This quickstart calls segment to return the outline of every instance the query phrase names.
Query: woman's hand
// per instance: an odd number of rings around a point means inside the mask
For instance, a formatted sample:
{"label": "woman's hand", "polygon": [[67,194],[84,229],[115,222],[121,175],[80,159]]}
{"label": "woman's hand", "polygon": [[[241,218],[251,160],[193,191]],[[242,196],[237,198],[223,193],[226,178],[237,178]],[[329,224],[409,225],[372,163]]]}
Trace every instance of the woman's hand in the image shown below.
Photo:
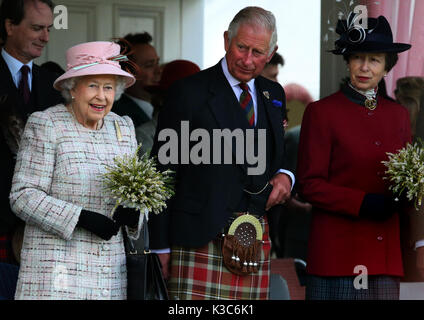
{"label": "woman's hand", "polygon": [[359,217],[377,221],[383,221],[389,219],[394,213],[399,211],[401,206],[399,201],[396,201],[392,198],[383,194],[379,194],[367,193],[364,197],[363,201],[361,205],[359,213]]}
{"label": "woman's hand", "polygon": [[139,220],[140,216],[140,212],[138,210],[130,208],[126,208],[121,206],[118,206],[115,211],[113,215],[113,220],[120,226],[126,225],[127,226],[131,228],[133,228],[137,227]]}
{"label": "woman's hand", "polygon": [[109,218],[101,214],[83,209],[80,214],[79,219],[77,226],[81,227],[91,232],[104,240],[109,240],[118,233],[120,227],[116,222]]}

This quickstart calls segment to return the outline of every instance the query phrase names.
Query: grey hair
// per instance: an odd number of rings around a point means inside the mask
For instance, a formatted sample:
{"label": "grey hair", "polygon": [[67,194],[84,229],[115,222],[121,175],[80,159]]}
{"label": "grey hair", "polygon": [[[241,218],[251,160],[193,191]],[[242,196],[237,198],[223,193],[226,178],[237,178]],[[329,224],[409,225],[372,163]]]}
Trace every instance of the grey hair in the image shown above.
{"label": "grey hair", "polygon": [[275,17],[272,12],[259,7],[250,6],[245,8],[238,12],[231,22],[228,28],[228,38],[231,43],[232,38],[236,35],[241,24],[248,24],[256,26],[260,26],[268,30],[272,33],[269,45],[269,55],[273,52],[277,43],[277,38],[276,21]]}
{"label": "grey hair", "polygon": [[[62,90],[61,89],[61,93],[65,100],[65,104],[68,104],[72,102],[72,97],[70,91],[75,88],[75,87],[80,79],[80,77],[74,77],[63,80],[60,85]],[[125,78],[121,76],[116,76],[116,81],[115,94],[114,101],[120,100],[119,99],[124,91],[125,90],[126,82]]]}

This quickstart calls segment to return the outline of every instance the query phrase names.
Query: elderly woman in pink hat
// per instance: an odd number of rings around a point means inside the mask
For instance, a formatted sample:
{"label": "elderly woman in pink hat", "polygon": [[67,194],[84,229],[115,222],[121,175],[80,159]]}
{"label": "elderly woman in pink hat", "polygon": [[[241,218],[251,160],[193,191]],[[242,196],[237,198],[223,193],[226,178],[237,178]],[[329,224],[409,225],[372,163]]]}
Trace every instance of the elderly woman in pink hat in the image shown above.
{"label": "elderly woman in pink hat", "polygon": [[112,217],[111,213],[114,203],[105,189],[102,177],[107,165],[111,165],[116,156],[135,152],[137,145],[133,123],[129,117],[121,117],[111,112],[113,101],[118,99],[124,88],[132,85],[135,81],[134,77],[120,68],[119,61],[126,58],[120,54],[120,46],[112,42],[90,42],[74,46],[67,51],[67,72],[56,80],[54,87],[64,95],[67,103],[54,106],[42,112],[36,112],[30,116],[20,145],[10,197],[11,206],[16,215],[26,222],[19,276],[15,299],[126,299],[126,261],[121,227],[126,227],[129,236],[137,238],[140,232],[140,216],[131,210],[119,207]]}

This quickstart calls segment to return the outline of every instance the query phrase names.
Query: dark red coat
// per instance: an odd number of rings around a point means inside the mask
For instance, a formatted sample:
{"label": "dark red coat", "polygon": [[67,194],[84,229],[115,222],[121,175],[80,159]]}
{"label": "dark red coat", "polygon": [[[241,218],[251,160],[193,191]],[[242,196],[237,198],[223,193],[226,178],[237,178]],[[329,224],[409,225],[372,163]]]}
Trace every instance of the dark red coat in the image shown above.
{"label": "dark red coat", "polygon": [[381,161],[388,159],[386,152],[393,152],[405,146],[411,139],[409,116],[408,111],[400,105],[379,97],[377,108],[373,111],[350,101],[341,91],[309,105],[305,111],[301,128],[297,172],[301,196],[314,206],[308,250],[307,267],[308,273],[321,276],[353,276],[355,266],[362,265],[367,267],[369,275],[381,274],[399,276],[403,276],[399,231],[399,217],[397,213],[383,223],[359,218],[358,214],[365,193],[390,194],[387,180],[382,179],[385,169]]}

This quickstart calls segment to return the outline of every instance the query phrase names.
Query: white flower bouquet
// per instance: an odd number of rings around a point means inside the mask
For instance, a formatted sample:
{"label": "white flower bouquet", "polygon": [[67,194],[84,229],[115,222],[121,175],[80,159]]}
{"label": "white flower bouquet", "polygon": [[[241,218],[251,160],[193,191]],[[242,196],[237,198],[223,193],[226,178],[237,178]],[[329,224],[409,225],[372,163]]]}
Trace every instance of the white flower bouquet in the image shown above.
{"label": "white flower bouquet", "polygon": [[422,139],[412,144],[408,144],[397,153],[387,153],[389,160],[381,162],[387,167],[386,176],[384,179],[389,179],[392,183],[389,188],[397,197],[404,193],[408,200],[413,201],[416,209],[422,204],[422,199],[424,195],[424,148]]}
{"label": "white flower bouquet", "polygon": [[114,159],[114,164],[107,167],[107,171],[104,175],[106,188],[111,194],[116,201],[115,208],[121,205],[125,207],[135,208],[142,213],[151,212],[158,214],[166,207],[166,201],[174,195],[173,186],[174,181],[171,169],[161,172],[156,169],[156,159],[150,158],[147,152],[140,157],[138,156],[141,143],[133,155],[129,155],[119,156]]}

